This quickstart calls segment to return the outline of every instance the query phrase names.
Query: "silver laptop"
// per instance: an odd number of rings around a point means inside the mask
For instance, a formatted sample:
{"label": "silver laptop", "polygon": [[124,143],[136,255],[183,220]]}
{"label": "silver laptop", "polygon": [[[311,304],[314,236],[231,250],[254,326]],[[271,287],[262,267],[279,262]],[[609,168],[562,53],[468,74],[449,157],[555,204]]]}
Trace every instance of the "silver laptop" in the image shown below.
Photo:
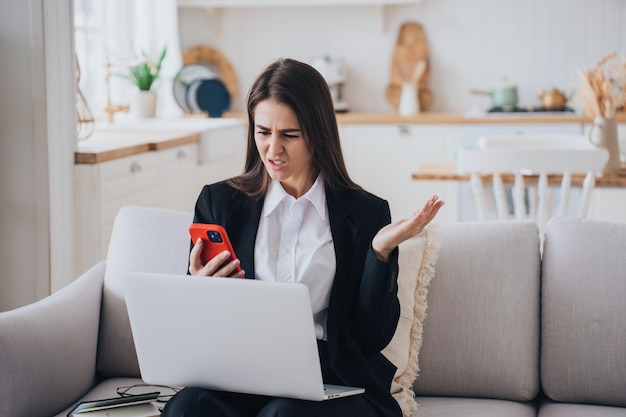
{"label": "silver laptop", "polygon": [[175,386],[198,387],[235,392],[318,401],[363,393],[363,388],[328,385],[323,384],[308,288],[302,284],[273,283],[256,280],[129,272],[124,276],[126,301],[142,379],[148,383]]}

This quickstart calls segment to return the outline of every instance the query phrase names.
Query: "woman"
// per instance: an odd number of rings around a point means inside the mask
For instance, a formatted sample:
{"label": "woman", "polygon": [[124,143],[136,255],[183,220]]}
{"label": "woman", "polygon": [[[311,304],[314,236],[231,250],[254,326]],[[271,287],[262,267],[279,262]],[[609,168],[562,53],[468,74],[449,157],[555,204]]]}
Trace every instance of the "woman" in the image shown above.
{"label": "woman", "polygon": [[435,196],[427,201],[423,208],[410,217],[390,224],[390,210],[387,202],[361,189],[348,176],[343,159],[331,96],[324,78],[309,65],[288,58],[270,64],[254,83],[248,95],[248,112],[249,124],[247,158],[244,173],[232,179],[204,187],[196,203],[194,223],[220,223],[227,231],[238,259],[228,262],[229,254],[223,253],[203,264],[200,259],[203,244],[199,240],[191,250],[189,272],[194,275],[241,277],[271,281],[300,282],[309,287],[324,382],[365,388],[365,394],[326,401],[317,402],[188,388],[175,396],[166,406],[163,417],[200,416],[373,416],[401,417],[401,410],[389,392],[395,368],[380,352],[393,337],[399,315],[399,303],[397,297],[397,245],[422,231],[444,203]]}

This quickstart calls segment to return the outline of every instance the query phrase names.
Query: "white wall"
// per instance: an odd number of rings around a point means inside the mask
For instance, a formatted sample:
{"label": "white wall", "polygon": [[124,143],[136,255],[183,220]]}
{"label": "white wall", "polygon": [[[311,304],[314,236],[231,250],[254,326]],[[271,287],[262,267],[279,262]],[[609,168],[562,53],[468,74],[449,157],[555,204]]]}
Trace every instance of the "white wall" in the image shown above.
{"label": "white wall", "polygon": [[48,174],[46,138],[42,121],[45,121],[45,81],[43,47],[42,5],[27,1],[12,2],[4,1],[0,4],[0,48],[3,56],[0,60],[0,140],[0,205],[1,209],[0,228],[2,235],[0,242],[0,311],[16,307],[33,301],[49,292],[49,254],[48,193],[47,178]]}
{"label": "white wall", "polygon": [[73,243],[71,225],[73,201],[71,190],[76,125],[75,120],[74,68],[72,48],[71,0],[0,1],[0,4],[0,102],[0,311],[12,309],[41,299],[73,279]]}
{"label": "white wall", "polygon": [[347,100],[353,110],[388,112],[394,110],[385,102],[384,93],[389,78],[390,64],[398,30],[402,22],[410,20],[419,22],[424,26],[430,47],[431,67],[430,87],[435,92],[435,110],[465,111],[472,107],[486,109],[491,105],[488,97],[469,95],[470,88],[488,88],[505,75],[519,87],[521,106],[539,106],[538,91],[554,87],[573,92],[575,67],[591,68],[600,57],[612,51],[626,52],[626,2],[622,0],[424,0],[420,4],[405,6],[388,6],[384,16],[374,6],[223,9],[218,30],[210,14],[198,9],[181,9],[179,17],[183,49],[199,43],[208,43],[220,49],[232,62],[239,75],[241,90],[233,105],[233,109],[242,111],[245,94],[255,77],[265,65],[279,57],[291,57],[306,61],[325,55],[342,59],[348,67],[349,79],[345,89]]}

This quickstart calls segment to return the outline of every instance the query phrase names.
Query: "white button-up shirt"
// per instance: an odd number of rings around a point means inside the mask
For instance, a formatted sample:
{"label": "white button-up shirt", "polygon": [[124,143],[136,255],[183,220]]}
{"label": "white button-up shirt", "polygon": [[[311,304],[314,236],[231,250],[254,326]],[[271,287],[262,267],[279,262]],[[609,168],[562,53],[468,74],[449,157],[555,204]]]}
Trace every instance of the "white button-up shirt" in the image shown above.
{"label": "white button-up shirt", "polygon": [[293,283],[302,283],[308,285],[317,339],[326,339],[326,322],[329,299],[336,268],[334,248],[327,210],[325,189],[323,179],[319,175],[310,190],[300,198],[296,199],[287,193],[278,181],[273,181],[265,198],[255,244],[255,277],[260,280]]}

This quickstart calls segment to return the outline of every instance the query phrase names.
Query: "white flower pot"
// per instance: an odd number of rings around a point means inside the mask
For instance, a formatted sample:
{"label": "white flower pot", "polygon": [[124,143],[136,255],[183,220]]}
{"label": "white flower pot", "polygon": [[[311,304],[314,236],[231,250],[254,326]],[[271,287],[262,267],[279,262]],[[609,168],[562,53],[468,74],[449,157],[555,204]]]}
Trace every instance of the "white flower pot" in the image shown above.
{"label": "white flower pot", "polygon": [[156,92],[152,91],[143,91],[139,90],[131,99],[130,106],[130,113],[133,118],[151,118],[155,117],[156,113],[156,106],[157,96]]}

